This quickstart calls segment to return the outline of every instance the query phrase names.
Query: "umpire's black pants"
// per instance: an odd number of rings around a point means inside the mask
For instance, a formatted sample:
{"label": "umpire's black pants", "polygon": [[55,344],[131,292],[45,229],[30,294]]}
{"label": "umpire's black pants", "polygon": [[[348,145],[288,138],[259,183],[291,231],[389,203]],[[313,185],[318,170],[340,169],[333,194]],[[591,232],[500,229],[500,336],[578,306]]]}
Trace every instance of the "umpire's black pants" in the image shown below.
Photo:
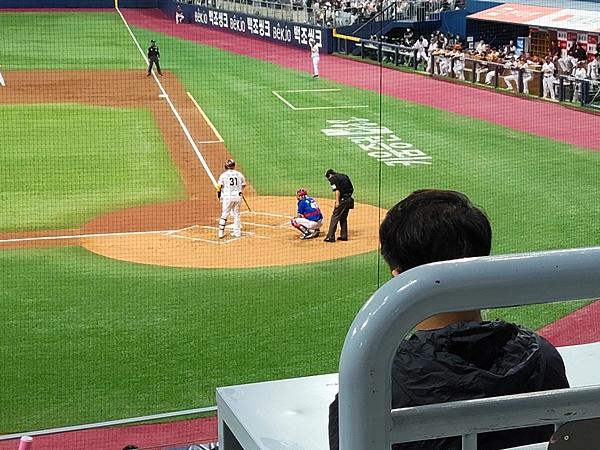
{"label": "umpire's black pants", "polygon": [[159,61],[158,59],[149,59],[148,76],[149,74],[150,76],[153,65],[156,65],[156,68],[159,74],[162,74],[160,66]]}
{"label": "umpire's black pants", "polygon": [[337,228],[338,222],[340,226],[340,234],[339,238],[343,239],[348,239],[348,234],[347,219],[349,212],[353,205],[353,200],[351,197],[341,201],[340,202],[339,206],[334,209],[332,215],[328,232],[327,239],[331,240],[335,240],[335,235]]}

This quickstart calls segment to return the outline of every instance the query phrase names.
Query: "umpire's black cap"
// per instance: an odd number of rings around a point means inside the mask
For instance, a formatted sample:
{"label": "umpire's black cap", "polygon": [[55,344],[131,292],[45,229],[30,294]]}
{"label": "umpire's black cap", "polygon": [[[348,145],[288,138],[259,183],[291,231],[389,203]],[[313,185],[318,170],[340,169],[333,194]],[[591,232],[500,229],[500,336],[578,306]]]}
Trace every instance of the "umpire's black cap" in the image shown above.
{"label": "umpire's black cap", "polygon": [[328,170],[327,171],[325,175],[326,178],[329,178],[330,175],[333,175],[337,173],[332,169],[330,169]]}
{"label": "umpire's black cap", "polygon": [[155,43],[155,40],[152,40],[149,42],[154,43]]}

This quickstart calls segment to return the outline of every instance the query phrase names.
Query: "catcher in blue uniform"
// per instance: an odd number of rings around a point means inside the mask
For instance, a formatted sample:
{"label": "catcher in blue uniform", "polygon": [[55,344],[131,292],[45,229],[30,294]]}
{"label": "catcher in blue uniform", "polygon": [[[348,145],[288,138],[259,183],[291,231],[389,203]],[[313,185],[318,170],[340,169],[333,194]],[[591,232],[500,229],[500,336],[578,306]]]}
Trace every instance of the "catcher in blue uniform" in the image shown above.
{"label": "catcher in blue uniform", "polygon": [[323,224],[323,217],[319,206],[313,197],[309,197],[306,189],[299,189],[296,194],[296,197],[298,201],[297,211],[297,215],[291,220],[291,224],[302,233],[300,239],[306,239],[318,237],[320,233],[320,228]]}

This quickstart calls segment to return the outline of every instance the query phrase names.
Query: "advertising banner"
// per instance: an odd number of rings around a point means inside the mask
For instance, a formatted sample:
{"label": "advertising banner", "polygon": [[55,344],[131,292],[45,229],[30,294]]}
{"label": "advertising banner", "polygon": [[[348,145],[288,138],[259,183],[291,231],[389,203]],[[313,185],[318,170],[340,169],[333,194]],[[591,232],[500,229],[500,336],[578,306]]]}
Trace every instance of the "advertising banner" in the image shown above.
{"label": "advertising banner", "polygon": [[598,36],[599,35],[589,34],[587,38],[587,47],[588,55],[590,59],[593,59],[593,54],[594,56],[597,52]]}
{"label": "advertising banner", "polygon": [[[595,32],[600,31],[600,10],[582,10],[533,5],[505,3],[476,13],[468,16],[469,19],[476,19],[517,24],[524,24],[542,28],[576,30],[583,32]],[[576,3],[574,2],[562,2],[566,4]]]}
{"label": "advertising banner", "polygon": [[303,48],[307,48],[309,39],[313,38],[324,50],[328,49],[327,35],[318,27],[290,22],[269,18],[254,17],[243,13],[219,10],[203,6],[194,6],[193,11],[193,24],[209,27],[248,37],[258,38],[280,44]]}

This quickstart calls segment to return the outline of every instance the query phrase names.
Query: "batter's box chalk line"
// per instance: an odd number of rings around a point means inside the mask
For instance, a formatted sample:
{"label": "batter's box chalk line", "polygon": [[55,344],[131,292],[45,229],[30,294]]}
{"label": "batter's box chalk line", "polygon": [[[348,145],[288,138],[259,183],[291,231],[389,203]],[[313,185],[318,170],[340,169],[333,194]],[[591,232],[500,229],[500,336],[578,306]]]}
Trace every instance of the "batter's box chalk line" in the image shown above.
{"label": "batter's box chalk line", "polygon": [[[193,226],[183,228],[165,234],[165,236],[181,239],[185,239],[189,241],[202,242],[209,244],[216,244],[221,245],[229,243],[255,234],[251,232],[243,232],[241,237],[234,237],[229,235],[222,239],[218,237],[219,228],[203,225],[191,225]],[[228,225],[226,228],[228,232],[233,229],[233,225]]]}
{"label": "batter's box chalk line", "polygon": [[[292,216],[274,213],[255,211],[241,211],[241,219],[242,236],[238,238],[230,236],[220,239],[218,237],[218,226],[197,225],[193,225],[164,233],[165,236],[170,237],[198,242],[203,242],[213,244],[226,244],[247,237],[254,237],[264,239],[271,239],[273,236],[264,235],[260,230],[266,230],[270,229],[274,231],[282,228],[291,229],[292,227],[290,223]],[[233,223],[228,223],[225,228],[228,235],[233,229]],[[250,231],[253,228],[258,228],[258,230]]]}

